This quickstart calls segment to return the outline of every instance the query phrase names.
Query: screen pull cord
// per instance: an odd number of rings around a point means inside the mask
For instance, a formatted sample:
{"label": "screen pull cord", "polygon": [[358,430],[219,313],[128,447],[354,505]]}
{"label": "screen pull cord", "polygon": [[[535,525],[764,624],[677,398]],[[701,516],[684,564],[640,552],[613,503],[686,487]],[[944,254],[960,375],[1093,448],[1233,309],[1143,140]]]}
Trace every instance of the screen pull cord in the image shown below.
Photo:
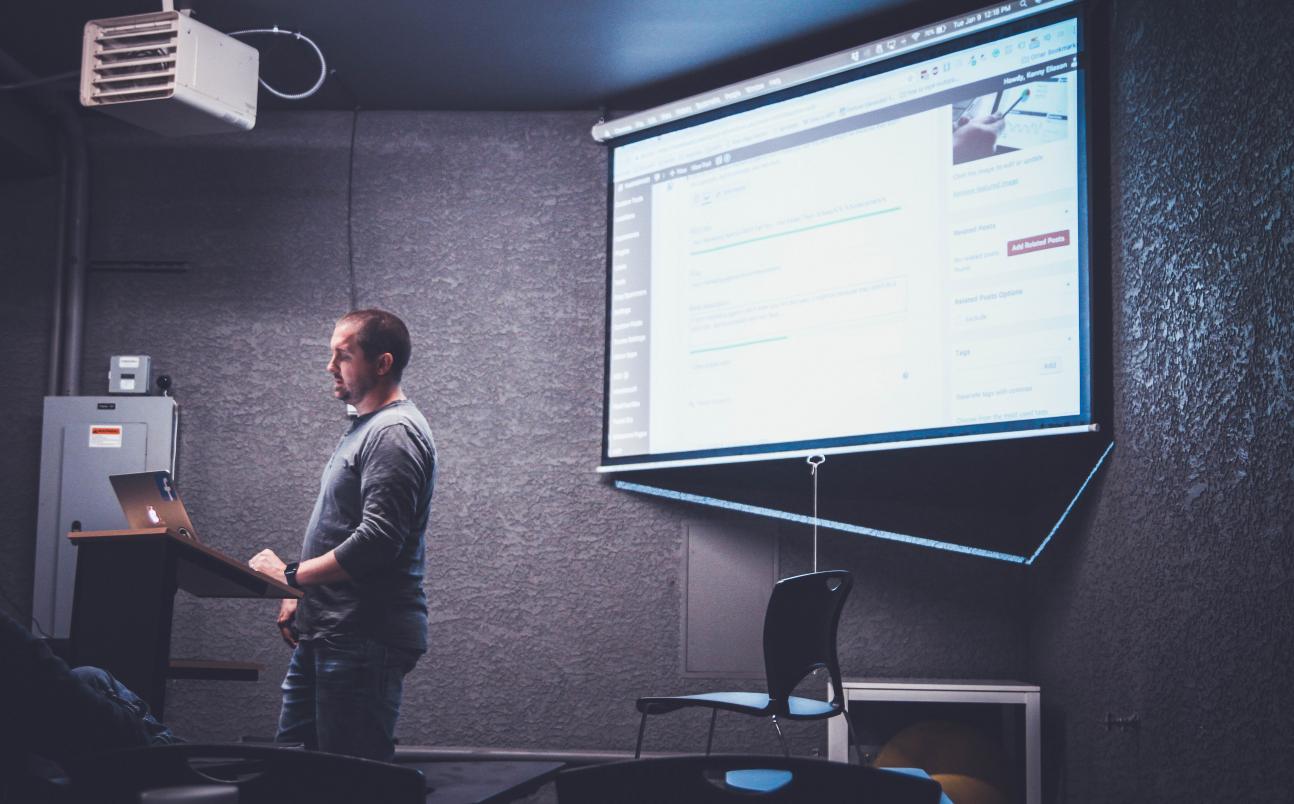
{"label": "screen pull cord", "polygon": [[806,461],[810,466],[813,490],[813,573],[818,572],[818,482],[819,476],[818,469],[826,460],[825,455],[816,454],[808,457]]}

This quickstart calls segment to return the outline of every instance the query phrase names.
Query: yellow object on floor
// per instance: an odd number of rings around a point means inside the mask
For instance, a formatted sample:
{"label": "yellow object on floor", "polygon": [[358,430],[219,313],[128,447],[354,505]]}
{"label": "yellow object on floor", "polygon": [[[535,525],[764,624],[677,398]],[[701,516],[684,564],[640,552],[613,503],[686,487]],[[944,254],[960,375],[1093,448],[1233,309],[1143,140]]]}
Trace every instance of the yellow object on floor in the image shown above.
{"label": "yellow object on floor", "polygon": [[985,781],[974,777],[958,774],[932,774],[931,778],[940,783],[946,797],[955,804],[1009,804],[1008,798],[1001,790]]}
{"label": "yellow object on floor", "polygon": [[979,730],[966,724],[944,721],[924,721],[905,728],[892,737],[880,751],[874,764],[878,767],[911,767],[922,768],[944,787],[945,794],[956,804],[1009,804],[1007,793],[1010,787],[1008,765],[1002,746]]}

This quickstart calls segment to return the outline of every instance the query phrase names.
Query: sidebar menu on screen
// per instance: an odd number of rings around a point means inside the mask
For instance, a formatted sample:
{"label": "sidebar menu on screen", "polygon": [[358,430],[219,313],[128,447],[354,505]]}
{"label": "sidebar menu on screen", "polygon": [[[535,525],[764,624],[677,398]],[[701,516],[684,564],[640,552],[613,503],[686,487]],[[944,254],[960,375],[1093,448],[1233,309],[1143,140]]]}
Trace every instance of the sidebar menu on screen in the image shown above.
{"label": "sidebar menu on screen", "polygon": [[610,271],[609,355],[607,385],[607,457],[647,454],[649,450],[648,430],[650,397],[651,245],[651,175],[615,184],[612,200],[612,233]]}

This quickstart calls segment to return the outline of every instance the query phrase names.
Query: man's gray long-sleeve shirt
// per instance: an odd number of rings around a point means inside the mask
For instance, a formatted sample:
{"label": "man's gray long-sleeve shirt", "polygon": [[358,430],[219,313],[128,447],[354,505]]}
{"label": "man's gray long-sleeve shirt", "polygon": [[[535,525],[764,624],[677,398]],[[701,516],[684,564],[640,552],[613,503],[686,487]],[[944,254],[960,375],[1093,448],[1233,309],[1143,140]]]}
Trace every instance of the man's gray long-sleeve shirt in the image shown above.
{"label": "man's gray long-sleeve shirt", "polygon": [[426,651],[427,607],[423,584],[426,535],[437,468],[434,441],[425,418],[410,401],[400,400],[356,419],[337,446],[323,473],[319,495],[306,533],[301,560],[315,558],[332,550],[352,580],[306,587],[296,615],[296,627],[303,640],[344,634],[370,637],[388,645]]}

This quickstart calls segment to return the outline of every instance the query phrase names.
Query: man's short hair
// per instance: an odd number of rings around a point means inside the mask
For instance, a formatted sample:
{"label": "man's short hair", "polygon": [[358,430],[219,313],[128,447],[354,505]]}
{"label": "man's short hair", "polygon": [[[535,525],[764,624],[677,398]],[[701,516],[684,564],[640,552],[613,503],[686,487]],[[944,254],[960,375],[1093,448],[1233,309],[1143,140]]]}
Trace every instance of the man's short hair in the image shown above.
{"label": "man's short hair", "polygon": [[407,327],[401,319],[392,313],[377,309],[364,309],[347,313],[338,323],[348,323],[357,327],[356,339],[366,358],[371,361],[377,359],[382,353],[390,353],[392,357],[391,377],[398,384],[411,355],[411,341]]}

